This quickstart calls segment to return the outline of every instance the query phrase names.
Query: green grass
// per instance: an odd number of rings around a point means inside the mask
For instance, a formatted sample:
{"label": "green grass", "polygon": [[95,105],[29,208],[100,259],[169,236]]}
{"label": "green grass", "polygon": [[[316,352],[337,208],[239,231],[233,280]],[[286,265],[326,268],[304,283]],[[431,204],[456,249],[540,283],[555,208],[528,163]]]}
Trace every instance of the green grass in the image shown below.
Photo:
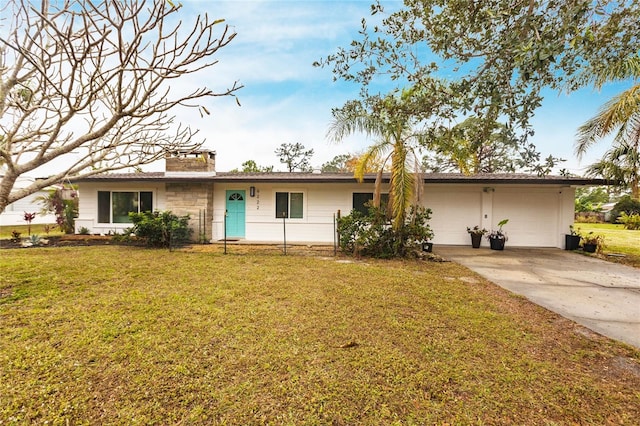
{"label": "green grass", "polygon": [[583,235],[593,232],[595,234],[603,235],[605,244],[604,253],[606,258],[607,254],[623,254],[626,258],[611,257],[607,257],[610,260],[618,260],[636,267],[640,267],[640,230],[625,230],[622,224],[607,224],[575,223],[573,228],[577,230]]}
{"label": "green grass", "polygon": [[634,424],[640,416],[640,352],[599,336],[503,290],[456,264],[412,261],[373,261],[344,263],[332,258],[251,253],[222,255],[218,246],[210,252],[145,250],[137,248],[110,246],[3,250],[0,254],[0,417],[2,424],[334,424]]}
{"label": "green grass", "polygon": [[[0,226],[0,239],[8,239],[12,237],[12,233],[14,230],[21,233],[21,237],[25,238],[29,236],[28,231],[29,227],[25,224],[26,225],[19,225],[15,226],[7,225]],[[52,228],[48,233],[44,230],[46,225],[42,224],[31,224],[31,234],[35,234],[42,237],[51,236],[58,236],[64,234],[56,227],[54,228],[55,223],[47,225]]]}

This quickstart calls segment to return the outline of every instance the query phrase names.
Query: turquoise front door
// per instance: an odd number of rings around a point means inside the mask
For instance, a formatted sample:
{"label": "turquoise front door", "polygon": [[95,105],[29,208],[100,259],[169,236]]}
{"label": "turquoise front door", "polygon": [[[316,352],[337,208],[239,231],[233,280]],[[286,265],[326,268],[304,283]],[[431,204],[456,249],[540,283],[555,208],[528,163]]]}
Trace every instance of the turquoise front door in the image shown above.
{"label": "turquoise front door", "polygon": [[236,238],[245,238],[245,190],[226,190],[226,210],[227,214],[226,221],[226,234],[227,238],[233,237]]}

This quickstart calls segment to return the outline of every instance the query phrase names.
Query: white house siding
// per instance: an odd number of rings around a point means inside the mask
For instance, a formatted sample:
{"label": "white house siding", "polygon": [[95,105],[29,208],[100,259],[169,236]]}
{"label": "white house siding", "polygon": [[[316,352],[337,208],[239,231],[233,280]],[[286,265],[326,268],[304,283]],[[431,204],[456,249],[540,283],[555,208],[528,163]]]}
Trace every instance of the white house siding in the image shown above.
{"label": "white house siding", "polygon": [[42,215],[39,213],[42,208],[42,204],[35,200],[41,196],[46,196],[50,193],[47,191],[39,191],[6,206],[5,211],[0,216],[0,225],[3,226],[28,225],[24,220],[24,213],[38,213],[35,218],[31,223],[34,224],[56,224],[56,218],[54,214],[50,214]]}
{"label": "white house siding", "polygon": [[131,227],[131,223],[98,223],[98,191],[149,191],[153,192],[153,204],[154,210],[162,210],[166,209],[166,191],[164,182],[144,182],[140,181],[122,182],[108,182],[82,182],[79,186],[78,192],[79,200],[79,212],[78,217],[75,221],[76,232],[83,227],[87,228],[93,234],[107,234],[110,232],[120,232],[124,229]]}
{"label": "white house siding", "polygon": [[[286,225],[286,240],[292,242],[313,242],[334,243],[334,216],[339,210],[342,215],[349,214],[352,209],[353,199],[351,195],[355,192],[373,192],[373,184],[346,184],[324,183],[307,184],[301,183],[260,183],[252,184],[216,183],[214,187],[214,211],[213,240],[220,240],[224,238],[224,228],[223,224],[225,208],[226,190],[244,190],[246,194],[246,218],[245,237],[246,241],[267,242],[284,241],[284,228]],[[275,192],[302,192],[304,196],[303,219],[286,219],[284,226],[282,219],[276,218],[275,207]],[[250,186],[256,187],[255,197],[250,197]]]}
{"label": "white house siding", "polygon": [[460,245],[469,243],[469,238],[466,228],[478,225],[483,226],[482,215],[482,187],[465,185],[426,185],[424,191],[424,205],[432,210],[430,226],[434,233],[433,243],[438,244],[449,244]]}

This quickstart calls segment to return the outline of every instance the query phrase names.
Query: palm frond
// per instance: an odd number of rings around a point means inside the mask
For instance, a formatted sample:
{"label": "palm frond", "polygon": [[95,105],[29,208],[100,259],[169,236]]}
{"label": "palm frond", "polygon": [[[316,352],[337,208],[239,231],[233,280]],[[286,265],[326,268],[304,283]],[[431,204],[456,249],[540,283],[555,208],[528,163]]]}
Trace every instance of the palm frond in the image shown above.
{"label": "palm frond", "polygon": [[336,143],[340,142],[349,135],[360,132],[370,136],[373,135],[379,135],[381,131],[379,123],[361,107],[352,103],[346,105],[341,108],[332,110],[333,118],[329,125],[326,137],[331,141]]}
{"label": "palm frond", "polygon": [[601,88],[605,84],[612,81],[619,81],[631,78],[640,78],[640,56],[631,56],[633,57],[628,57],[618,62],[611,64],[602,70],[596,73],[591,73],[591,78],[597,88]]}
{"label": "palm frond", "polygon": [[[359,182],[363,181],[365,173],[370,163],[380,158],[383,158],[387,151],[391,149],[392,145],[386,140],[381,140],[368,148],[363,155],[359,158],[354,171],[354,176]],[[384,169],[384,165],[388,161],[388,157],[383,160],[381,170]]]}
{"label": "palm frond", "polygon": [[380,168],[376,175],[376,178],[374,186],[373,205],[375,208],[379,208],[381,203],[381,191],[383,172],[383,168]]}
{"label": "palm frond", "polygon": [[407,164],[407,149],[401,141],[395,144],[394,150],[392,156],[392,164],[390,184],[390,202],[392,205],[392,213],[393,221],[392,226],[395,231],[400,230],[404,224],[407,209],[412,199],[414,183],[414,176]]}
{"label": "palm frond", "polygon": [[635,144],[628,141],[617,141],[611,149],[606,152],[601,160],[593,164],[586,169],[585,174],[590,177],[599,177],[616,182],[618,185],[629,188],[636,199],[638,195],[638,183],[640,180],[640,149],[638,149],[637,140]]}
{"label": "palm frond", "polygon": [[597,115],[588,120],[586,123],[579,127],[576,137],[575,151],[579,159],[583,156],[587,149],[600,139],[610,134],[618,128],[623,126],[640,111],[640,83],[609,100],[599,111]]}
{"label": "palm frond", "polygon": [[420,205],[423,195],[424,186],[423,183],[423,175],[421,166],[417,155],[412,151],[414,163],[413,167],[414,177],[414,190],[413,205],[416,206]]}

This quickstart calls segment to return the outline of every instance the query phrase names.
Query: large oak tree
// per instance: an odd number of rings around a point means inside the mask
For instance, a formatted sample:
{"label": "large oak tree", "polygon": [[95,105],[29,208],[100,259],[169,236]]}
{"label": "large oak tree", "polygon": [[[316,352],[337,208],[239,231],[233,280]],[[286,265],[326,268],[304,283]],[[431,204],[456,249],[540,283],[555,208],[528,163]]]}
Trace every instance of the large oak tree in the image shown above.
{"label": "large oak tree", "polygon": [[[362,97],[366,98],[387,81],[401,88],[415,87],[428,98],[423,110],[413,111],[430,121],[436,116],[456,120],[464,116],[476,116],[491,126],[498,120],[521,133],[524,144],[531,131],[529,120],[542,102],[545,88],[570,91],[591,83],[589,75],[611,67],[622,58],[636,54],[640,48],[640,1],[622,0],[403,0],[403,7],[386,15],[379,24],[371,25],[363,18],[359,37],[315,65],[331,66],[335,78],[358,83],[362,86]],[[372,5],[372,15],[386,14],[381,1]]]}

